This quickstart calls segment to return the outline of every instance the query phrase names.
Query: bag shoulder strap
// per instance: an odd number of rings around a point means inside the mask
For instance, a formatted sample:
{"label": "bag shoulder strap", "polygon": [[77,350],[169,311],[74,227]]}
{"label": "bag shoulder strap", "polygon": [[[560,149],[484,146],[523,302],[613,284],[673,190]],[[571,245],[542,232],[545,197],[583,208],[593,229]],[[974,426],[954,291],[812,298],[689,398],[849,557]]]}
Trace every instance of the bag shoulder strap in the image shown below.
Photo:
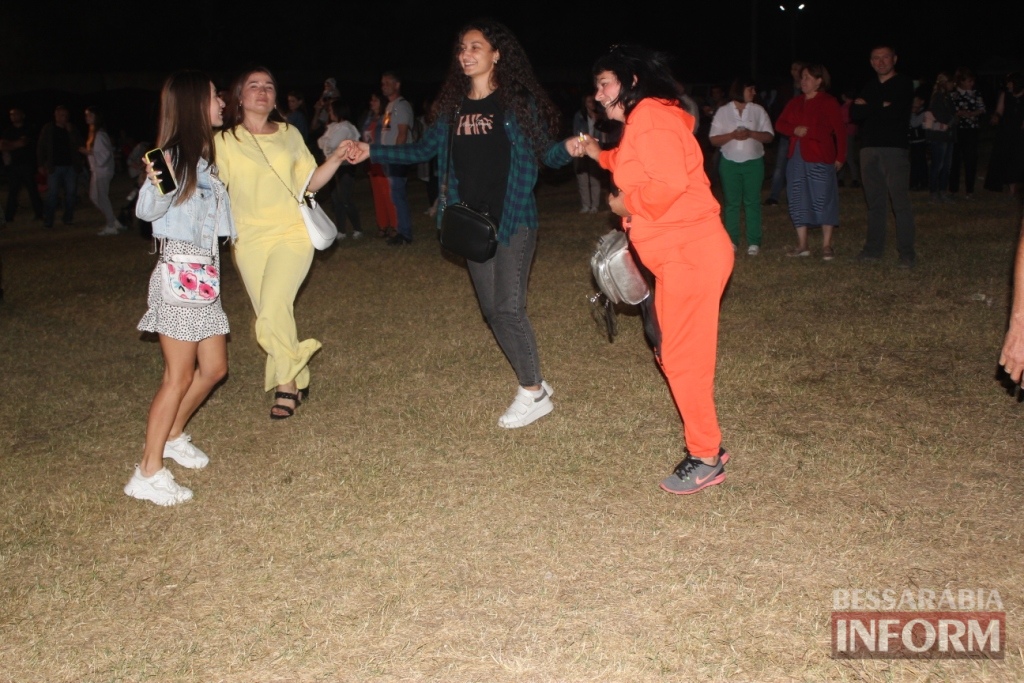
{"label": "bag shoulder strap", "polygon": [[[285,182],[274,168],[262,148],[254,134],[247,128],[245,128],[256,145],[267,164],[278,179],[286,188],[290,196],[296,199],[297,203],[302,204],[302,198],[293,195],[290,186]],[[308,179],[307,181],[307,187],[308,185]]]}
{"label": "bag shoulder strap", "polygon": [[457,105],[453,114],[448,133],[448,142],[446,156],[445,175],[441,187],[441,195],[442,201],[446,206],[446,201],[448,190],[449,175],[451,171],[454,139],[458,126],[458,119],[461,109],[461,102]]}

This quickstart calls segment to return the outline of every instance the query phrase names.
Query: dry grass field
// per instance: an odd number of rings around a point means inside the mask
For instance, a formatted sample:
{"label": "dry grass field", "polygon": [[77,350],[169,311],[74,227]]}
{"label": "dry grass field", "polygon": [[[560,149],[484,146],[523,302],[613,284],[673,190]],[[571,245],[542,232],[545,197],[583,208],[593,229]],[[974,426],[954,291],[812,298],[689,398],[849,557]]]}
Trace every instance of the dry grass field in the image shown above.
{"label": "dry grass field", "polygon": [[[310,398],[289,421],[270,422],[249,303],[233,266],[225,266],[224,304],[231,321],[230,373],[188,428],[213,461],[201,472],[168,465],[196,495],[189,504],[165,509],[127,498],[121,491],[142,449],[146,413],[163,371],[159,348],[135,332],[154,258],[138,235],[98,238],[99,212],[83,207],[75,227],[46,231],[23,216],[0,232],[5,298],[0,307],[0,369],[5,393],[0,418],[0,682],[594,681],[1024,681],[1023,404],[998,380],[996,363],[1006,323],[1012,255],[1020,221],[1019,207],[1005,197],[983,192],[973,202],[934,206],[915,193],[920,263],[911,271],[897,269],[893,243],[882,264],[856,263],[865,227],[860,191],[843,190],[836,262],[785,257],[793,235],[784,207],[767,208],[764,252],[755,259],[741,254],[723,304],[716,399],[731,456],[727,482],[694,496],[673,497],[656,486],[681,457],[680,421],[632,312],[622,311],[619,338],[610,345],[590,316],[589,255],[608,218],[578,215],[574,180],[560,175],[539,187],[542,233],[530,290],[530,309],[557,409],[552,415],[523,430],[501,431],[495,422],[515,393],[515,378],[479,315],[464,266],[440,256],[420,183],[411,185],[417,241],[397,250],[372,237],[319,253],[296,307],[301,335],[321,339]],[[1004,661],[838,660],[830,656],[832,591],[853,588],[996,589],[1005,605],[1008,637]],[[371,202],[363,185],[363,219],[372,230]]]}

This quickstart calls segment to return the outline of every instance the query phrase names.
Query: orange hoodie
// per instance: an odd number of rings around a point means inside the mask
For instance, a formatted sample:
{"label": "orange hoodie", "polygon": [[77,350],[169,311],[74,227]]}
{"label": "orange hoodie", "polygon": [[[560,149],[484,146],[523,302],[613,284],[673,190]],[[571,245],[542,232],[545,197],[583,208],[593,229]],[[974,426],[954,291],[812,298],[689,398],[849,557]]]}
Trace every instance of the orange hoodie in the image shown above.
{"label": "orange hoodie", "polygon": [[692,132],[693,117],[672,102],[647,97],[637,104],[627,118],[621,141],[617,148],[600,152],[599,164],[612,172],[614,184],[621,192],[632,218],[622,221],[633,242],[641,242],[657,239],[667,239],[674,243],[684,243],[705,237],[716,230],[724,230],[720,216],[720,205],[711,192],[710,183],[704,171],[703,154]]}

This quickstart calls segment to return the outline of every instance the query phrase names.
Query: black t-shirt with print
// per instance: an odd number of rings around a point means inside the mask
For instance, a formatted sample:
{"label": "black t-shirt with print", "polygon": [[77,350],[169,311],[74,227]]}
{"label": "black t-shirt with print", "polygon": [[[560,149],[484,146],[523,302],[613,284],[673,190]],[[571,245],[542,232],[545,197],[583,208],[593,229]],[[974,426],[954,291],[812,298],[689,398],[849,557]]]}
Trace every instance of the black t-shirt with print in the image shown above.
{"label": "black t-shirt with print", "polygon": [[496,92],[480,100],[463,99],[453,146],[452,172],[457,179],[460,199],[474,209],[487,212],[497,220],[501,217],[510,167],[511,145],[503,129],[504,117]]}

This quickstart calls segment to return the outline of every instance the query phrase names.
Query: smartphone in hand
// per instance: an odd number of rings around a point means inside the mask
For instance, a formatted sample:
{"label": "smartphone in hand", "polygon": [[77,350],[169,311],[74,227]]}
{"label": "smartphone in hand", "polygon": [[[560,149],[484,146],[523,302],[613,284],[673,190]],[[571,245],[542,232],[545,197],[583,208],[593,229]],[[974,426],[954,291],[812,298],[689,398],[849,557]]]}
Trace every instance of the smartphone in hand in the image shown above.
{"label": "smartphone in hand", "polygon": [[165,195],[174,191],[177,187],[175,178],[171,169],[167,163],[162,148],[155,148],[145,153],[145,158],[153,167],[158,174],[158,186],[161,193]]}

